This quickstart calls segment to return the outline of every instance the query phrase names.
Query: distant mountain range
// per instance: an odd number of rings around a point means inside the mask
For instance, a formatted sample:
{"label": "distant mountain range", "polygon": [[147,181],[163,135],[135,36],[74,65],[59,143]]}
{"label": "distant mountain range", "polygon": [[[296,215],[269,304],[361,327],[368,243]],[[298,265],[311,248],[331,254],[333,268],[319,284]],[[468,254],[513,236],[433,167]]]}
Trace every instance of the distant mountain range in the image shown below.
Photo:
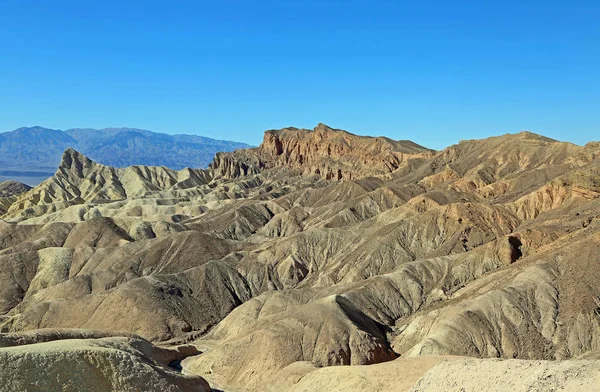
{"label": "distant mountain range", "polygon": [[20,128],[10,132],[0,133],[0,176],[15,176],[14,172],[23,173],[34,173],[39,177],[52,175],[59,164],[64,150],[70,147],[80,151],[99,163],[117,167],[125,167],[135,165],[164,166],[178,170],[186,167],[199,168],[206,168],[217,152],[226,151],[250,147],[246,144],[230,141],[219,140],[193,135],[171,135],[131,128],[79,129],[71,129],[64,131],[35,126]]}

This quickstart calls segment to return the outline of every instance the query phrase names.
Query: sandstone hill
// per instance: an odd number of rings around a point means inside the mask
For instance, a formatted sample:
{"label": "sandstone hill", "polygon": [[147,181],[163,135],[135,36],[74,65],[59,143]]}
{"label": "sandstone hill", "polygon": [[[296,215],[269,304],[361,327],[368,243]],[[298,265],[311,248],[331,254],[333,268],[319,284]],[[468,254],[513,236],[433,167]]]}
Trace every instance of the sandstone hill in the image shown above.
{"label": "sandstone hill", "polygon": [[139,336],[113,336],[109,333],[75,330],[44,330],[20,334],[7,334],[0,337],[0,378],[2,382],[0,389],[4,391],[29,391],[33,392],[64,391],[88,391],[92,392],[121,391],[189,391],[208,392],[212,389],[202,377],[181,374],[174,365],[191,353],[198,353],[192,348],[166,349],[156,347]]}
{"label": "sandstone hill", "polygon": [[99,164],[73,150],[66,150],[55,176],[13,199],[0,198],[4,210],[0,224],[0,330],[5,333],[61,328],[130,333],[162,346],[193,344],[202,353],[182,359],[183,374],[197,374],[222,390],[315,390],[327,384],[327,390],[443,390],[465,386],[466,390],[479,390],[481,385],[468,380],[471,369],[484,379],[489,372],[507,375],[493,379],[498,391],[513,373],[529,377],[513,390],[584,388],[596,382],[600,339],[600,143],[576,146],[526,132],[461,143],[436,152],[410,142],[358,136],[320,124],[313,130],[286,129],[266,132],[261,147],[218,154],[208,169],[174,171],[163,167],[136,166],[120,169]]}
{"label": "sandstone hill", "polygon": [[8,180],[6,181],[0,182],[0,215],[6,213],[9,206],[16,200],[16,196],[26,192],[32,188],[25,184],[15,181]]}
{"label": "sandstone hill", "polygon": [[5,197],[16,196],[27,191],[31,189],[31,187],[25,184],[19,182],[13,181],[4,181],[0,183],[0,197],[5,198]]}

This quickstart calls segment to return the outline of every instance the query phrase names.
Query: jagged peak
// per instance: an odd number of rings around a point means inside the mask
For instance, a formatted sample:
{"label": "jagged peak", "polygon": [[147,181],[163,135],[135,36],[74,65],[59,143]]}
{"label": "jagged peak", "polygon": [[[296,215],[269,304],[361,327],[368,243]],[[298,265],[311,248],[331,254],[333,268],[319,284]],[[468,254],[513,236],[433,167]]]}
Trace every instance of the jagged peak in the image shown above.
{"label": "jagged peak", "polygon": [[319,123],[313,130],[315,132],[329,132],[340,131],[342,130],[336,129],[335,129],[323,123]]}
{"label": "jagged peak", "polygon": [[80,170],[84,167],[88,167],[95,163],[93,161],[83,154],[71,148],[67,148],[63,153],[59,167],[59,170],[64,169],[69,170],[75,167]]}

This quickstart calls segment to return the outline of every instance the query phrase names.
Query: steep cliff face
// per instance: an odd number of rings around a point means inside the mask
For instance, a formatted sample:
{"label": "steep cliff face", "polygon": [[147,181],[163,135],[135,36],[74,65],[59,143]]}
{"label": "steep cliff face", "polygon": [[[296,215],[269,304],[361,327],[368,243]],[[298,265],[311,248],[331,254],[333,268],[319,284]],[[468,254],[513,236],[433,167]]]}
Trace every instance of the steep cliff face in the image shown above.
{"label": "steep cliff face", "polygon": [[266,131],[261,145],[255,149],[240,150],[232,153],[219,153],[210,166],[220,175],[227,178],[232,178],[249,173],[255,173],[259,170],[283,166],[296,170],[305,175],[316,174],[328,180],[357,179],[362,177],[389,173],[397,169],[408,159],[416,157],[427,157],[433,155],[433,151],[409,141],[396,141],[383,137],[367,137],[354,135],[345,131],[331,128],[324,124],[320,124],[312,130],[293,128]]}
{"label": "steep cliff face", "polygon": [[212,169],[216,176],[226,178],[235,178],[258,173],[262,167],[260,162],[253,153],[255,149],[250,149],[234,153],[229,153],[221,152],[216,154],[212,162],[209,166],[209,169]]}

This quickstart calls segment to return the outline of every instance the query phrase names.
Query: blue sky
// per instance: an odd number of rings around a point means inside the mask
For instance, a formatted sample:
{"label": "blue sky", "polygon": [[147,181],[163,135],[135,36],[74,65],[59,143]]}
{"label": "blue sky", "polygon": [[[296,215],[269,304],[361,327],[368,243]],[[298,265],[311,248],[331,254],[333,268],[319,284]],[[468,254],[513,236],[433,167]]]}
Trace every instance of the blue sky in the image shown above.
{"label": "blue sky", "polygon": [[188,133],[259,144],[264,130],[292,125],[311,129],[319,122],[360,134],[383,135],[397,139],[410,139],[432,148],[441,148],[460,140],[527,130],[578,143],[600,139],[600,0],[496,1],[186,1],[0,1],[0,132],[34,124],[54,128],[129,126],[169,133]]}

